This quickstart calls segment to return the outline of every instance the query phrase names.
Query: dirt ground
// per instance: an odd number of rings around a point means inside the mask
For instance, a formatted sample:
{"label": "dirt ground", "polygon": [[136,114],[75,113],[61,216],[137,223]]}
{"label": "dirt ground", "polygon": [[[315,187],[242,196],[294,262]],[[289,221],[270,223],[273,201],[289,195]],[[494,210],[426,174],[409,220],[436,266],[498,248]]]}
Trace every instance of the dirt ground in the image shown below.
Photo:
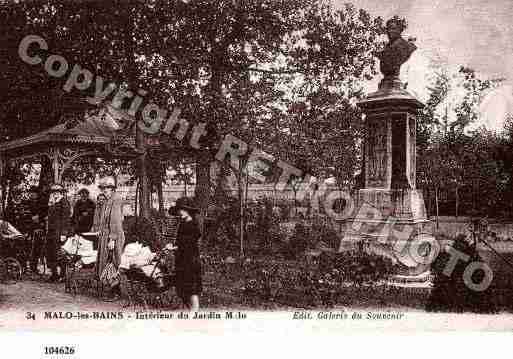
{"label": "dirt ground", "polygon": [[120,303],[106,302],[92,296],[79,295],[75,296],[65,292],[63,283],[47,283],[39,281],[22,281],[15,284],[0,284],[0,307],[1,311],[18,310],[22,309],[26,311],[71,311],[82,310],[86,311],[103,310],[107,311],[112,310],[119,310],[121,306]]}
{"label": "dirt ground", "polygon": [[[87,333],[117,335],[124,333],[174,334],[178,332],[215,334],[237,332],[251,330],[268,333],[278,331],[280,335],[290,334],[294,329],[329,334],[335,331],[351,333],[363,331],[393,331],[408,332],[448,330],[509,331],[513,330],[513,315],[504,313],[497,315],[457,314],[453,313],[441,314],[432,314],[417,310],[407,309],[400,310],[370,308],[363,310],[350,307],[330,310],[331,311],[313,310],[309,315],[307,311],[288,310],[257,312],[253,310],[243,311],[248,320],[168,320],[164,319],[138,320],[134,312],[124,310],[119,302],[114,303],[104,302],[94,297],[79,295],[75,296],[65,293],[63,284],[51,284],[32,281],[26,281],[11,285],[0,284],[0,331],[23,333],[45,333],[83,335]],[[44,318],[44,313],[51,311],[69,313],[84,313],[103,312],[118,313],[123,311],[123,320],[112,319],[102,320],[64,320]],[[378,313],[399,313],[401,320],[368,319],[371,312]],[[323,320],[329,312],[340,313],[344,311],[350,314],[348,320]],[[313,316],[311,320],[294,320],[298,314]],[[361,320],[351,320],[351,312],[359,312],[362,316]],[[26,312],[35,312],[36,320],[26,319]],[[204,308],[203,313],[212,312]],[[214,309],[219,313],[224,313],[219,309]]]}
{"label": "dirt ground", "polygon": [[[433,331],[446,330],[511,331],[513,327],[513,315],[506,313],[495,315],[462,314],[450,313],[431,314],[419,309],[403,306],[387,306],[379,305],[374,301],[359,300],[359,309],[352,305],[328,309],[311,309],[313,320],[294,320],[296,314],[308,312],[292,308],[287,309],[280,305],[275,308],[250,307],[242,308],[238,306],[250,321],[222,321],[170,320],[138,320],[133,308],[123,308],[123,302],[107,302],[90,295],[72,295],[65,292],[63,283],[48,283],[31,280],[26,280],[13,284],[0,284],[0,330],[22,332],[89,333],[124,333],[130,331],[136,331],[162,333],[174,333],[178,331],[201,331],[212,333],[237,332],[250,329],[262,331],[279,329],[285,333],[301,327],[316,333],[320,331],[328,333],[333,331],[388,330],[396,330],[408,332],[423,330]],[[44,318],[46,312],[77,313],[124,313],[122,318],[102,320],[76,320],[48,319]],[[218,298],[212,302],[202,301],[204,313],[214,311],[221,313],[232,307],[228,302],[233,301],[236,297],[219,288],[219,293],[210,293],[212,288],[208,288],[209,298]],[[320,314],[332,312],[336,314],[342,312],[360,312],[363,316],[363,320],[320,320],[316,317]],[[367,318],[369,312],[382,313],[402,313],[402,320],[373,320]],[[36,314],[35,320],[27,319],[28,311]]]}

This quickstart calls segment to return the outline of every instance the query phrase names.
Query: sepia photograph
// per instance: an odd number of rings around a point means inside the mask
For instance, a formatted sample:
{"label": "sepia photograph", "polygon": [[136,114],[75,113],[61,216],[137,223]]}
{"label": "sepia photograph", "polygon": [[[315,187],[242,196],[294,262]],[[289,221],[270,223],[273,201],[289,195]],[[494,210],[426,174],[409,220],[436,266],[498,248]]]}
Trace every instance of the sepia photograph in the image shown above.
{"label": "sepia photograph", "polygon": [[[387,330],[411,333],[449,331],[512,332],[513,326],[513,2],[509,0],[347,0],[0,0],[0,333],[121,333],[138,330],[169,335],[180,332],[224,333],[234,331],[282,333],[298,329],[307,333],[380,332]],[[55,345],[49,342],[37,348],[39,357],[81,357],[73,343]]]}

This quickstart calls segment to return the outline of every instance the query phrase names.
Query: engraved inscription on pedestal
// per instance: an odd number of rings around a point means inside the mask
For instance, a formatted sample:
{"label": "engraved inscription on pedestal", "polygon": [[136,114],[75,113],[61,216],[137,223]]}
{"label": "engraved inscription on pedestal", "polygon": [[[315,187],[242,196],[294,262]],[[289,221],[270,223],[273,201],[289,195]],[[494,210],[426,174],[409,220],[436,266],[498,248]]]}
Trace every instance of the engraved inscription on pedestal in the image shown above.
{"label": "engraved inscription on pedestal", "polygon": [[407,131],[407,114],[393,114],[391,119],[392,129],[392,175],[391,188],[396,189],[407,189],[411,188],[408,180],[406,171],[407,169],[407,151],[411,151],[407,147],[407,135],[409,134]]}
{"label": "engraved inscription on pedestal", "polygon": [[387,152],[388,142],[387,131],[388,133],[387,122],[380,118],[369,118],[367,122],[367,140],[365,148],[366,152],[366,169],[367,179],[366,187],[381,188],[385,188],[387,183],[387,168],[388,156]]}
{"label": "engraved inscription on pedestal", "polygon": [[410,117],[409,120],[409,152],[410,150],[409,157],[409,178],[411,187],[415,189],[416,187],[416,123],[414,118]]}

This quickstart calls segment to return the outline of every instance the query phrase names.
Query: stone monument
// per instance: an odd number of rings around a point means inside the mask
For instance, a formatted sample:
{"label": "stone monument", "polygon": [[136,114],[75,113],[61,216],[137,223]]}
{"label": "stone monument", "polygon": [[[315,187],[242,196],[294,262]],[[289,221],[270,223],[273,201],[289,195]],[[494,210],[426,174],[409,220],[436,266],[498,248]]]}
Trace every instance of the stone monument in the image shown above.
{"label": "stone monument", "polygon": [[[435,239],[426,232],[428,221],[422,194],[416,188],[416,119],[419,111],[424,105],[406,90],[399,78],[400,68],[417,48],[413,42],[402,37],[402,33],[406,27],[406,21],[395,16],[385,24],[389,41],[379,55],[381,72],[384,76],[377,91],[370,94],[358,104],[365,115],[366,136],[364,143],[364,163],[363,168],[364,186],[354,199],[355,215],[346,222],[346,231],[340,247],[340,252],[358,242],[370,251],[392,258],[402,265],[404,272],[410,275],[419,274],[429,267],[417,262],[427,261],[422,258],[431,247],[425,244]],[[412,241],[416,243],[415,248],[411,248]]]}

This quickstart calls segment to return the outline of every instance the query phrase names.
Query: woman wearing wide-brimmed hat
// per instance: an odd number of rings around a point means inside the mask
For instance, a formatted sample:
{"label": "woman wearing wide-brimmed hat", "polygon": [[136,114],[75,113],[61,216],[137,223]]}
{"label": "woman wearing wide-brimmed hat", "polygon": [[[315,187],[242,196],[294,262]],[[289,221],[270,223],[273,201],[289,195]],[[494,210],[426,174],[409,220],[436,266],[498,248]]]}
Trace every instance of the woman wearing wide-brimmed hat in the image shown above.
{"label": "woman wearing wide-brimmed hat", "polygon": [[180,222],[177,237],[177,248],[175,265],[176,271],[176,279],[175,284],[177,293],[184,303],[190,310],[197,311],[199,308],[199,297],[202,291],[201,262],[199,250],[199,242],[201,234],[196,218],[196,216],[199,211],[189,198],[180,198],[176,201],[176,205],[171,209],[171,213],[180,217]]}
{"label": "woman wearing wide-brimmed hat", "polygon": [[115,192],[116,186],[116,180],[112,177],[105,177],[100,180],[99,187],[107,199],[102,208],[99,220],[98,233],[98,254],[96,266],[96,274],[99,279],[107,264],[111,261],[116,269],[119,267],[120,259],[124,248],[125,240],[122,223],[123,221],[123,215],[122,210],[123,202],[118,193]]}

